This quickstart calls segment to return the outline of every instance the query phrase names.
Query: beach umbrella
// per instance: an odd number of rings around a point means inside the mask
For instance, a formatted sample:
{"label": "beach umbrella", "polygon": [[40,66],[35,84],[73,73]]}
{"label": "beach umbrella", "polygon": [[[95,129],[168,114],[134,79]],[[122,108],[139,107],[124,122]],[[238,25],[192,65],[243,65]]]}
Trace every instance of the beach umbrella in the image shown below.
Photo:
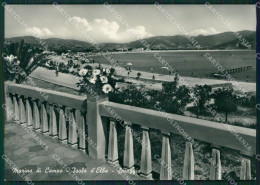
{"label": "beach umbrella", "polygon": [[134,64],[130,63],[125,64],[128,66],[132,66]]}
{"label": "beach umbrella", "polygon": [[164,75],[165,73],[165,69],[169,70],[168,69],[167,67],[162,67],[160,68],[164,69]]}

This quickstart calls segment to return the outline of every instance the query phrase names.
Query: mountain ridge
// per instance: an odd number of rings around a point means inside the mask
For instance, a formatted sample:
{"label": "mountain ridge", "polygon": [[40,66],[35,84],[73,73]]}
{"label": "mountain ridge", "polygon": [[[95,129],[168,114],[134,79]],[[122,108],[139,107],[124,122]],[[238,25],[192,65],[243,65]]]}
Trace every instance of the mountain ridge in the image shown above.
{"label": "mountain ridge", "polygon": [[[139,40],[123,43],[102,43],[98,44],[100,50],[105,51],[114,51],[124,49],[130,50],[139,48],[148,49],[144,47],[149,45],[149,49],[154,50],[163,50],[192,49],[197,49],[185,35],[176,35],[172,36],[157,36],[141,39],[145,42],[142,42]],[[202,35],[194,36],[193,39],[198,42],[202,49],[246,49],[247,47],[241,44],[241,40],[237,38],[234,32],[224,32],[220,33],[211,35]],[[72,39],[52,38],[40,39],[48,46],[49,50],[65,50],[80,51],[96,51],[95,47],[89,42]],[[14,42],[19,42],[23,39],[25,43],[39,47],[43,47],[40,43],[38,38],[31,36],[23,36],[19,37],[13,37],[5,39],[5,45]],[[248,43],[251,47],[251,49],[254,49],[256,45],[256,31],[243,30],[238,32]],[[141,43],[147,43],[145,45]]]}

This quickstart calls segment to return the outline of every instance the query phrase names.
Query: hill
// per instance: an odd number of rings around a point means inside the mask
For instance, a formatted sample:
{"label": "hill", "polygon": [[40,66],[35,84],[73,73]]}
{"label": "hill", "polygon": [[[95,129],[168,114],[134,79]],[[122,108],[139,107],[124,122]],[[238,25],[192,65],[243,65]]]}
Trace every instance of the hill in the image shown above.
{"label": "hill", "polygon": [[[174,36],[158,36],[147,38],[142,41],[138,40],[132,42],[126,43],[103,43],[99,44],[100,49],[104,51],[115,51],[119,49],[126,48],[130,50],[138,48],[142,48],[147,49],[143,43],[149,44],[151,50],[166,50],[175,49],[173,50],[181,49],[185,50],[196,49],[196,48],[186,36],[182,35],[176,35]],[[33,46],[42,47],[42,43],[47,46],[49,50],[60,51],[65,51],[69,50],[76,51],[96,51],[92,44],[88,42],[70,39],[51,38],[38,40],[40,39],[30,36],[25,36],[23,37],[14,37],[5,39],[5,44],[9,44],[13,42],[20,42],[22,39],[26,43],[33,45]],[[236,36],[233,32],[225,32],[217,34],[204,36],[204,35],[195,36],[194,38],[200,45],[202,49],[246,49],[246,47],[242,45],[240,40]],[[256,45],[256,31],[249,31],[245,30],[238,33],[252,46],[251,49],[254,49]]]}

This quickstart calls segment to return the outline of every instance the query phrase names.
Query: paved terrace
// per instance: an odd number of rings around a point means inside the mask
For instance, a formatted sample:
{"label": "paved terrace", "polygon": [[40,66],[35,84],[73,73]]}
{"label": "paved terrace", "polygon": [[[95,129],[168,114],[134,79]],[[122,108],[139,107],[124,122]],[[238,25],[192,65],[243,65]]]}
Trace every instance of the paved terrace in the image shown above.
{"label": "paved terrace", "polygon": [[[143,180],[143,178],[137,175],[125,174],[125,177],[117,172],[113,165],[102,161],[103,160],[96,160],[92,159],[85,153],[58,142],[58,140],[47,137],[40,133],[33,131],[31,132],[36,134],[36,136],[32,136],[25,125],[23,126],[19,124],[12,122],[7,122],[5,125],[5,155],[20,169],[32,169],[34,173],[27,173],[27,177],[31,180],[37,181],[62,180],[75,180],[77,177],[81,180],[125,180],[126,175],[132,179],[139,180]],[[25,181],[22,177],[23,173],[17,174],[18,173],[13,173],[12,168],[9,164],[5,163],[5,179],[8,181]],[[73,167],[80,170],[80,169],[85,168],[87,171],[87,173],[75,173],[75,177],[64,171],[66,170],[54,159],[58,159],[58,161],[63,161],[73,172]],[[98,167],[105,168],[109,173],[90,173],[90,170]],[[46,173],[45,169],[49,167],[53,170],[59,170],[63,169],[63,172],[59,173]],[[48,147],[46,151],[44,144],[38,145],[39,141],[46,144]],[[42,169],[42,173],[35,173],[35,171],[40,168]],[[38,137],[39,140],[34,139]]]}

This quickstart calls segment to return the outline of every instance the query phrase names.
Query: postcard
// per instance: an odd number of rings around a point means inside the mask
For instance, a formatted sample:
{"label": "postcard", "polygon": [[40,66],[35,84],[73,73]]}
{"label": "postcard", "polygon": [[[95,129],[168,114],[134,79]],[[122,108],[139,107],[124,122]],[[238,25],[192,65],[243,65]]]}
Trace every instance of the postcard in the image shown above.
{"label": "postcard", "polygon": [[2,62],[3,92],[4,101],[1,106],[4,113],[2,162],[4,183],[18,180],[30,185],[43,181],[47,184],[53,182],[72,181],[80,185],[98,181],[125,182],[129,184],[137,184],[144,181],[159,182],[165,180],[185,185],[188,180],[200,180],[201,183],[221,180],[232,185],[242,183],[246,180],[256,184],[260,158],[257,142],[257,114],[260,109],[260,105],[257,101],[257,62],[260,58],[259,49],[259,30],[257,26],[260,4],[249,1],[239,4],[215,4],[211,1],[194,4],[181,4],[153,2],[148,4],[117,4],[105,1],[97,4],[83,3],[79,4],[50,1],[41,4],[15,3],[5,0],[1,6],[4,16]]}

